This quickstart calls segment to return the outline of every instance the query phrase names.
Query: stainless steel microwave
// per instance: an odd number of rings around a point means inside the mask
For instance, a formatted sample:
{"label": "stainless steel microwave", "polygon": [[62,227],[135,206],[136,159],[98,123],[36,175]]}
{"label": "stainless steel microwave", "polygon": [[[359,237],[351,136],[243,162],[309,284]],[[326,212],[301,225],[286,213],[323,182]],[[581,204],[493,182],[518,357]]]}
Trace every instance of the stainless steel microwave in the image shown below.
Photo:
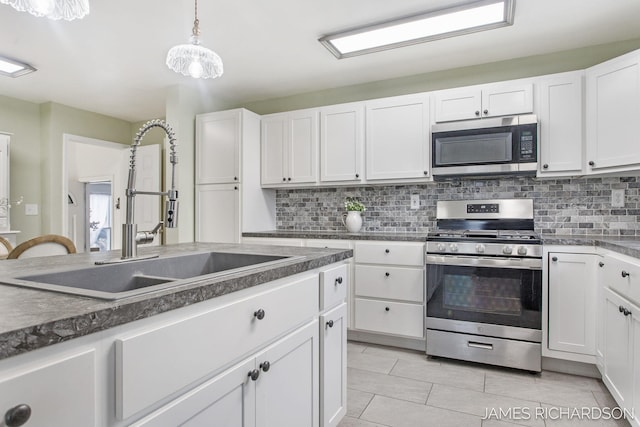
{"label": "stainless steel microwave", "polygon": [[444,179],[459,176],[479,176],[513,174],[535,174],[537,167],[538,124],[536,115],[515,116],[483,119],[437,124],[432,126],[432,172],[435,179]]}

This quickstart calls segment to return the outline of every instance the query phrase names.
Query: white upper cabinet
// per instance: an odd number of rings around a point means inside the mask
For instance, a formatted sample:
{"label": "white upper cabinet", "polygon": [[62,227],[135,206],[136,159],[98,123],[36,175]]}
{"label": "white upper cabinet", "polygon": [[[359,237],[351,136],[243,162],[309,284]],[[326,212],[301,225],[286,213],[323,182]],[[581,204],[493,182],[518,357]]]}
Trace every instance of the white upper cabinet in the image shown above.
{"label": "white upper cabinet", "polygon": [[239,182],[241,173],[240,155],[242,135],[242,110],[231,110],[198,115],[196,117],[196,184],[230,183]]}
{"label": "white upper cabinet", "polygon": [[429,176],[430,140],[429,96],[422,95],[387,98],[366,102],[366,181],[425,178]]}
{"label": "white upper cabinet", "polygon": [[292,184],[313,184],[317,182],[317,167],[318,159],[317,154],[319,134],[318,127],[318,109],[310,109],[267,115],[262,117],[262,132],[261,136],[262,148],[262,186],[288,186]]}
{"label": "white upper cabinet", "polygon": [[640,51],[635,51],[586,69],[587,108],[586,112],[587,134],[587,172],[618,172],[640,168],[640,151],[638,147],[638,135],[636,123],[640,115]]}
{"label": "white upper cabinet", "polygon": [[320,110],[320,182],[340,182],[345,181],[360,182],[364,175],[362,169],[362,159],[364,139],[364,103],[351,103],[325,107]]}
{"label": "white upper cabinet", "polygon": [[196,186],[196,215],[198,219],[196,229],[196,242],[202,242],[233,243],[239,243],[241,238],[241,232],[240,221],[241,217],[240,188],[240,184],[220,184],[216,185],[200,185]]}
{"label": "white upper cabinet", "polygon": [[546,177],[580,175],[584,170],[583,129],[583,71],[564,73],[546,77],[536,82],[537,95],[536,102],[536,112],[539,122],[539,163],[538,176]]}
{"label": "white upper cabinet", "polygon": [[473,87],[439,91],[435,95],[435,122],[441,122],[519,114],[529,113],[533,112],[533,85],[529,83],[496,83]]}

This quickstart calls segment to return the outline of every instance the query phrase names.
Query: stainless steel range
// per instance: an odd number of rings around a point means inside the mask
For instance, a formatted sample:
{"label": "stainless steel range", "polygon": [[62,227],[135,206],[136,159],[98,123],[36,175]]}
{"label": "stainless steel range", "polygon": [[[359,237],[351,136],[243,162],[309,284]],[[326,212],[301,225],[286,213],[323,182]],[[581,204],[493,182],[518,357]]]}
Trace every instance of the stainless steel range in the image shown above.
{"label": "stainless steel range", "polygon": [[542,249],[539,237],[534,231],[532,199],[503,199],[499,200],[443,201],[437,202],[437,220],[438,230],[428,235],[426,260],[427,268],[427,299],[426,320],[427,354],[522,369],[537,372],[541,371]]}

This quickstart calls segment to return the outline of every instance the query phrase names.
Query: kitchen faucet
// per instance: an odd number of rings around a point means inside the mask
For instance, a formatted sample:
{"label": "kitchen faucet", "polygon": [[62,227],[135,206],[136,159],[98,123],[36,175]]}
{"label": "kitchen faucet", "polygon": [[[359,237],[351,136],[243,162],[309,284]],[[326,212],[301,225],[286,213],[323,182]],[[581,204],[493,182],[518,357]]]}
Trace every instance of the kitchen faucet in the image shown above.
{"label": "kitchen faucet", "polygon": [[[175,187],[175,172],[177,161],[175,132],[164,120],[155,119],[147,122],[137,132],[131,147],[131,153],[129,165],[128,180],[126,191],[126,219],[122,231],[122,252],[121,261],[141,258],[137,256],[137,245],[151,243],[164,222],[165,228],[177,228],[178,193]],[[169,191],[163,192],[139,191],[135,189],[136,159],[136,150],[145,134],[154,127],[162,128],[169,139],[170,149],[169,157],[171,165],[171,185]],[[165,220],[160,222],[152,231],[137,231],[137,226],[134,222],[135,195],[153,195],[168,196],[165,205]]]}

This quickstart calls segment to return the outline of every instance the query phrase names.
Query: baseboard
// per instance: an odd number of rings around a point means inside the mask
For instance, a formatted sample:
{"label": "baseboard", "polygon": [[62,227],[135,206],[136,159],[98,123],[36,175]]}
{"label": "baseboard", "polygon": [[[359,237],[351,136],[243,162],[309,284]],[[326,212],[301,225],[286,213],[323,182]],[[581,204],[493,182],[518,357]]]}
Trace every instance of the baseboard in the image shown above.
{"label": "baseboard", "polygon": [[426,342],[424,338],[420,339],[395,336],[374,333],[354,330],[348,330],[348,340],[352,341],[396,347],[426,352]]}
{"label": "baseboard", "polygon": [[587,363],[544,357],[542,359],[542,367],[543,371],[547,370],[557,372],[601,379],[601,375],[596,365]]}

